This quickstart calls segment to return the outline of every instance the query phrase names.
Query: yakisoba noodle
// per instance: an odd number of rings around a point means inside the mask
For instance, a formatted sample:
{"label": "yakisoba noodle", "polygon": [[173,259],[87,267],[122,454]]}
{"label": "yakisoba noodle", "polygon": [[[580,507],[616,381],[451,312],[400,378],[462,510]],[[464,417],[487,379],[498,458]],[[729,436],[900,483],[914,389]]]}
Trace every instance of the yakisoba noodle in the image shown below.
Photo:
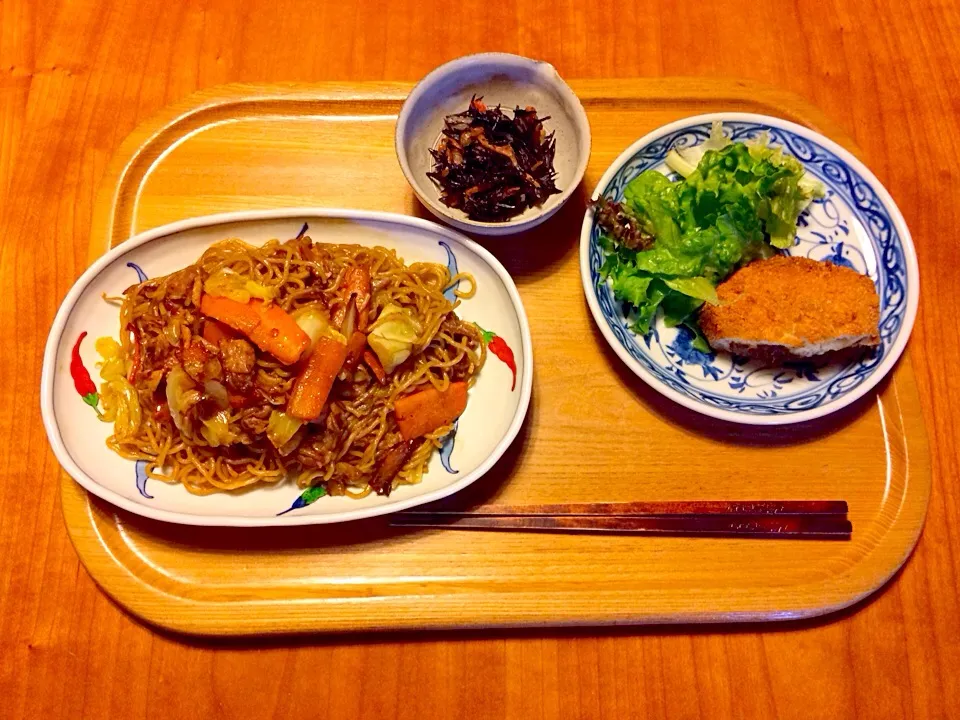
{"label": "yakisoba noodle", "polygon": [[[183,485],[190,493],[203,494],[295,478],[300,487],[323,485],[329,493],[362,497],[374,490],[386,495],[398,484],[418,482],[430,457],[452,426],[452,418],[414,439],[405,437],[394,413],[396,401],[433,387],[445,397],[473,384],[486,359],[483,337],[476,325],[461,321],[454,312],[460,298],[474,293],[476,281],[465,272],[452,278],[444,266],[432,263],[405,264],[393,251],[378,247],[319,243],[303,236],[283,243],[273,240],[258,249],[233,238],[210,247],[195,264],[165,277],[150,279],[125,290],[120,310],[121,343],[105,338],[98,340],[104,417],[115,424],[107,445],[126,459],[145,460],[147,477]],[[260,310],[276,305],[303,326],[304,313],[319,310],[345,339],[351,322],[368,333],[361,361],[343,364],[319,416],[308,421],[293,420],[286,411],[310,350],[297,361],[286,365],[235,328],[216,321],[200,310],[218,293]],[[390,369],[377,356],[385,351],[372,340],[379,337],[399,354],[386,359],[407,358]],[[366,292],[348,293],[356,278],[369,276]],[[452,304],[442,293],[459,282],[460,287]]]}

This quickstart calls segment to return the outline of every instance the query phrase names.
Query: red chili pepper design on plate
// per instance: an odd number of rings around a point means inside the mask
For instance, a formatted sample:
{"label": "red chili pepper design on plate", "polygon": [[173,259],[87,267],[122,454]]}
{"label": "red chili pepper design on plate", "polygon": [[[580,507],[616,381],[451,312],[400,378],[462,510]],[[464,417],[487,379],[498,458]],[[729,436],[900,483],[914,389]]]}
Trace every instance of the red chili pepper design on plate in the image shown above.
{"label": "red chili pepper design on plate", "polygon": [[100,415],[100,411],[98,407],[99,397],[96,387],[89,373],[84,366],[80,354],[80,346],[87,334],[85,330],[79,336],[72,350],[70,366],[70,372],[73,379],[75,388],[82,398],[83,402],[89,405]]}
{"label": "red chili pepper design on plate", "polygon": [[502,338],[491,331],[484,330],[482,327],[475,323],[477,327],[481,332],[483,337],[483,341],[487,344],[488,350],[505,364],[511,370],[513,377],[511,391],[515,390],[517,368],[516,367],[514,354],[512,350]]}

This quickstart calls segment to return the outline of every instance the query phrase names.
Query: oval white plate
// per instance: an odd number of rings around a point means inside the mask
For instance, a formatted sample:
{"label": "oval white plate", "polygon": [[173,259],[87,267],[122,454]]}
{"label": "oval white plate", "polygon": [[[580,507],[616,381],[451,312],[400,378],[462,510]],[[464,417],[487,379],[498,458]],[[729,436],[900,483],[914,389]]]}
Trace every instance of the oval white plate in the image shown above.
{"label": "oval white plate", "polygon": [[[318,524],[353,520],[389,513],[445,497],[469,485],[489,470],[516,437],[528,408],[532,384],[532,352],[528,322],[514,282],[499,261],[484,248],[456,232],[424,220],[390,213],[323,209],[290,209],[230,213],[186,220],[145,232],[111,250],[90,267],[70,290],[55,319],[46,344],[41,383],[42,418],[52,447],[63,468],[90,492],[129,511],[155,519],[194,525],[260,526]],[[257,246],[272,238],[287,239],[295,236],[305,222],[314,241],[374,245],[395,249],[404,262],[427,261],[457,265],[459,270],[472,273],[478,282],[477,294],[457,308],[459,316],[499,335],[514,352],[517,369],[516,389],[511,391],[511,371],[491,353],[471,393],[468,406],[442,453],[435,453],[420,484],[401,486],[388,497],[372,495],[360,500],[328,496],[306,504],[298,488],[290,481],[238,492],[195,496],[181,486],[145,479],[139,464],[119,457],[104,445],[112,426],[97,420],[93,409],[78,394],[70,374],[71,350],[82,332],[88,333],[81,346],[82,362],[98,385],[94,340],[103,335],[118,337],[118,308],[103,301],[101,294],[116,295],[138,280],[139,270],[151,277],[167,274],[194,262],[212,243],[235,236]]]}
{"label": "oval white plate", "polygon": [[916,254],[906,222],[888,192],[861,162],[840,146],[808,128],[773,117],[738,113],[719,113],[685,118],[652,131],[623,152],[602,177],[592,198],[604,195],[619,201],[628,182],[649,168],[670,174],[664,160],[671,147],[693,146],[707,139],[712,121],[722,120],[725,135],[741,141],[764,131],[826,186],[826,197],[813,203],[801,216],[797,236],[788,253],[845,265],[871,277],[880,295],[880,346],[875,354],[843,364],[807,364],[773,368],[720,353],[702,353],[691,346],[692,333],[683,328],[667,328],[659,316],[647,337],[634,334],[609,285],[598,276],[604,254],[598,244],[599,230],[589,209],[582,225],[580,252],[581,277],[589,307],[605,339],[624,362],[653,389],[692,410],[724,420],[754,425],[778,425],[811,420],[833,413],[863,396],[892,369],[905,347],[915,319],[920,294]]}

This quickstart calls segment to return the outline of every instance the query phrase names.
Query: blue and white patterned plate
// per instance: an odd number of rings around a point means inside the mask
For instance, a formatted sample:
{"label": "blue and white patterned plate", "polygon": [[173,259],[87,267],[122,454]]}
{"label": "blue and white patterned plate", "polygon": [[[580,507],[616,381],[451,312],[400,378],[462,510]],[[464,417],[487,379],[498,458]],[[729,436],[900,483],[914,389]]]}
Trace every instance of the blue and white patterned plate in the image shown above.
{"label": "blue and white patterned plate", "polygon": [[776,118],[752,114],[720,113],[683,119],[655,130],[627,149],[604,174],[594,194],[621,201],[625,186],[643,171],[653,168],[670,174],[664,160],[671,147],[690,147],[706,140],[713,120],[722,120],[724,133],[733,140],[746,140],[764,131],[825,185],[827,192],[801,215],[795,244],[786,252],[850,267],[871,277],[881,298],[880,346],[875,353],[843,364],[807,363],[773,368],[722,353],[706,353],[693,349],[691,333],[683,328],[667,328],[659,317],[647,337],[633,333],[608,283],[598,275],[605,254],[598,244],[600,232],[591,209],[586,213],[581,234],[581,273],[588,304],[606,340],[626,364],[651,387],[688,408],[716,418],[742,423],[769,425],[802,422],[827,415],[851,403],[871,390],[891,369],[903,351],[915,320],[919,294],[919,277],[914,246],[903,218],[888,192],[863,164],[834,142],[804,127]]}

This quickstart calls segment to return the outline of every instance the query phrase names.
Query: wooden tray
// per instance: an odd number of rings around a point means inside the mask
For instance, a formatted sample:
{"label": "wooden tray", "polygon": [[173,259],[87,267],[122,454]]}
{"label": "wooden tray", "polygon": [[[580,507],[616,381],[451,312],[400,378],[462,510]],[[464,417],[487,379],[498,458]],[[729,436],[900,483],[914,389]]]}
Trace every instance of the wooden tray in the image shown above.
{"label": "wooden tray", "polygon": [[[384,518],[333,527],[266,529],[196,529],[140,519],[93,498],[64,474],[61,494],[68,530],[87,570],[113,599],[148,622],[187,633],[228,634],[402,628],[771,620],[814,616],[847,606],[880,587],[902,564],[919,538],[930,491],[929,456],[913,372],[907,357],[878,391],[829,421],[793,428],[747,429],[708,420],[676,406],[647,388],[608,350],[588,314],[579,280],[577,246],[585,198],[610,162],[632,141],[661,124],[694,113],[735,110],[769,113],[815,127],[853,150],[851,143],[815,109],[793,96],[746,83],[667,79],[571,82],[592,121],[593,151],[583,189],[556,218],[524,237],[484,241],[515,276],[530,319],[536,356],[534,397],[524,430],[493,472],[466,491],[470,497],[511,503],[648,499],[839,498],[849,500],[854,531],[851,542],[576,536],[391,529]],[[394,120],[409,84],[226,86],[197,94],[138,128],[120,149],[99,193],[91,239],[91,259],[137,232],[189,216],[255,207],[346,206],[427,215],[406,185],[393,153]]]}

